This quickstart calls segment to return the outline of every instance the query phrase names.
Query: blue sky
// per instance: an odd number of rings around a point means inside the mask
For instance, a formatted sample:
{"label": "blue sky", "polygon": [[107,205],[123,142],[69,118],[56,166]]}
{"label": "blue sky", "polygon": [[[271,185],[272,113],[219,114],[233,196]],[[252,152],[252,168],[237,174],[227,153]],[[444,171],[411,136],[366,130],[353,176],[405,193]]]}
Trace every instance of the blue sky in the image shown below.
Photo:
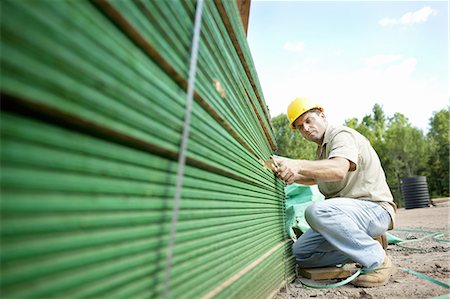
{"label": "blue sky", "polygon": [[404,114],[414,126],[426,131],[433,112],[447,107],[449,103],[448,1],[274,1],[252,0],[251,5],[247,38],[267,105],[272,117],[286,112],[287,105],[296,97],[305,96],[313,99],[324,107],[328,119],[334,124],[343,124],[344,120],[354,117],[360,118],[370,113],[375,102],[381,104],[387,116],[392,116],[396,111]]}

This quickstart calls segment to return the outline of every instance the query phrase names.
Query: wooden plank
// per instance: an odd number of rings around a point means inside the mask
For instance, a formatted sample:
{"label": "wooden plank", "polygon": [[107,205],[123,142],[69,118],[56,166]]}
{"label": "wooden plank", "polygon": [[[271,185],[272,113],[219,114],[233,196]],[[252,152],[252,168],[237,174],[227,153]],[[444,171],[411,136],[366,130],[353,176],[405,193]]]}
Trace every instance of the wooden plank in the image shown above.
{"label": "wooden plank", "polygon": [[[239,43],[239,40],[234,30],[228,15],[225,9],[223,1],[219,0],[214,0],[217,8],[227,30],[230,38],[241,61],[241,63],[247,75],[259,102],[267,121],[270,121],[271,118],[269,114],[267,109],[264,109],[265,104],[254,81],[248,64],[247,63],[245,56]],[[263,130],[270,144],[272,150],[275,151],[277,150],[277,146],[275,140],[271,138],[271,135],[266,126],[262,125]],[[262,116],[258,113],[256,108],[252,101],[250,101],[252,107],[261,123],[263,124]],[[239,1],[248,1],[246,0],[236,0],[239,6]],[[245,26],[244,30],[246,33],[247,29]],[[250,96],[247,94],[248,98]],[[249,1],[249,5],[250,5],[250,0]]]}
{"label": "wooden plank", "polygon": [[313,268],[299,268],[298,273],[304,277],[315,280],[324,280],[342,278],[346,278],[350,276],[357,270],[356,266],[352,265],[347,265],[341,268],[337,267],[333,267]]}
{"label": "wooden plank", "polygon": [[[106,0],[93,0],[93,3],[103,12],[135,43],[171,77],[179,86],[185,90],[187,90],[187,80],[172,67],[172,65],[164,59],[154,46],[148,42],[140,32],[135,28],[128,21],[120,12],[116,10],[114,6]],[[220,115],[209,102],[198,94],[198,92],[194,91],[194,99],[220,123],[222,127],[226,129],[231,135],[251,153],[257,158],[259,157],[251,147],[239,134],[221,114]],[[272,140],[266,131],[267,130],[263,125],[263,129],[270,143],[273,150],[276,150],[276,146],[274,147]],[[246,72],[250,80],[252,80],[250,72]],[[231,38],[236,48],[235,40],[233,40],[234,34]],[[258,113],[257,116],[259,118]]]}
{"label": "wooden plank", "polygon": [[237,4],[242,22],[244,29],[244,30],[247,35],[248,27],[248,23],[250,8],[250,4],[251,0],[236,0],[236,4]]}

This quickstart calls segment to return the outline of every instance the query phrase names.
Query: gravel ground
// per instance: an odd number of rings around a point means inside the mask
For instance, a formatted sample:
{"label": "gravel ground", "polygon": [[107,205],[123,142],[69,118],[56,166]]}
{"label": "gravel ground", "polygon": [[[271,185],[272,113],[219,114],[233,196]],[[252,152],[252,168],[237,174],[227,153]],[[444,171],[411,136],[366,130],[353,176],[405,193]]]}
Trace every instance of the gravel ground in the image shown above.
{"label": "gravel ground", "polygon": [[[397,267],[397,271],[386,286],[371,288],[358,288],[350,284],[332,289],[310,289],[303,286],[300,281],[314,285],[335,283],[339,280],[315,281],[303,278],[298,278],[288,286],[288,291],[284,288],[276,295],[274,299],[309,298],[362,298],[366,299],[375,298],[431,298],[450,293],[448,289],[403,271],[399,267],[407,268],[424,274],[445,283],[450,284],[450,242],[439,242],[428,236],[432,233],[440,232],[444,233],[444,239],[449,240],[449,233],[450,221],[449,217],[450,201],[437,204],[433,207],[414,209],[398,209],[396,229],[390,232],[394,235],[404,240],[417,240],[403,245],[421,250],[414,250],[401,247],[397,245],[389,245],[387,251],[393,262]],[[427,238],[418,240],[423,237]]]}

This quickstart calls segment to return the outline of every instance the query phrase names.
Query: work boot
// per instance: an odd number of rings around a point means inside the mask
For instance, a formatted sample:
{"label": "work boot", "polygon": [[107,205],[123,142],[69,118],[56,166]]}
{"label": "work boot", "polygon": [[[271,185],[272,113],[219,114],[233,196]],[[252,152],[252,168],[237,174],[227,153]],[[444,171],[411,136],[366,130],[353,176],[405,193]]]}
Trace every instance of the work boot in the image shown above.
{"label": "work boot", "polygon": [[388,245],[387,237],[386,232],[385,234],[372,238],[377,241],[378,241],[385,251],[387,249]]}
{"label": "work boot", "polygon": [[351,284],[361,287],[376,287],[385,285],[393,274],[395,273],[395,267],[388,256],[386,255],[383,263],[378,269],[370,271],[366,274],[362,274],[352,281],[351,280]]}

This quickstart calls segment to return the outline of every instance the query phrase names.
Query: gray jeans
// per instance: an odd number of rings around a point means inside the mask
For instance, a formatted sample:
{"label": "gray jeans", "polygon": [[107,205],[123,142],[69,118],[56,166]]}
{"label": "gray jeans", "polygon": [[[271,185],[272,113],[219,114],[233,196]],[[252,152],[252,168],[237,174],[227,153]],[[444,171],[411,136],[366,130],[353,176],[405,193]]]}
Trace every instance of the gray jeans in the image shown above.
{"label": "gray jeans", "polygon": [[346,198],[334,198],[323,201],[316,202],[307,208],[305,212],[305,217],[311,228],[304,233],[293,245],[293,252],[300,267],[306,268],[332,266],[352,261],[359,263],[366,269],[376,269],[383,263],[385,255],[384,248],[372,238],[385,233],[390,225],[391,219],[389,213],[379,205],[369,201]]}

